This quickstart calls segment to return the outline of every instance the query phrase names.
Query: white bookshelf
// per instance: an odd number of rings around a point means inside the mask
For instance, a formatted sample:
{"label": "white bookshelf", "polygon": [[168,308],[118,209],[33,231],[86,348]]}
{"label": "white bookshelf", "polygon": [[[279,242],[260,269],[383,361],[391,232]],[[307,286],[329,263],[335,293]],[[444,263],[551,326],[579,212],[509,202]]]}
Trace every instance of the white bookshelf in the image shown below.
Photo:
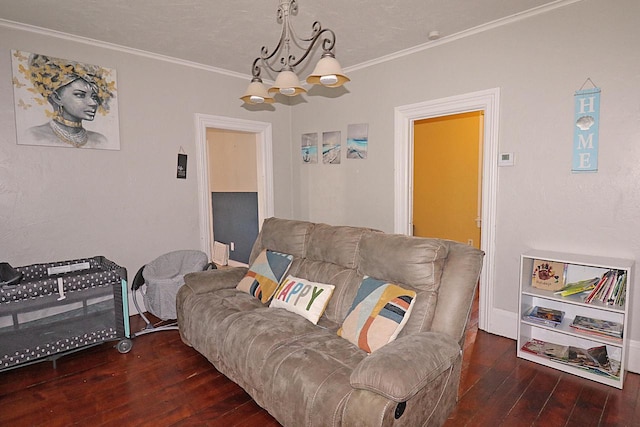
{"label": "white bookshelf", "polygon": [[[634,260],[560,253],[548,251],[534,250],[521,255],[517,351],[518,357],[585,378],[622,389],[626,372],[628,353],[627,327],[628,323],[628,308],[633,277]],[[627,275],[626,297],[624,305],[620,306],[598,302],[585,303],[584,299],[588,293],[577,294],[565,297],[557,295],[553,292],[532,287],[531,283],[535,260],[558,262],[567,264],[565,284],[600,276],[611,269],[625,271]],[[619,362],[620,372],[618,377],[602,375],[522,350],[523,345],[534,339],[565,346],[574,346],[586,349],[604,345],[610,361]],[[576,315],[616,322],[623,325],[623,338],[618,339],[581,332],[570,326]],[[566,312],[562,323],[556,327],[543,325],[525,320],[523,316],[534,306],[550,308]]]}

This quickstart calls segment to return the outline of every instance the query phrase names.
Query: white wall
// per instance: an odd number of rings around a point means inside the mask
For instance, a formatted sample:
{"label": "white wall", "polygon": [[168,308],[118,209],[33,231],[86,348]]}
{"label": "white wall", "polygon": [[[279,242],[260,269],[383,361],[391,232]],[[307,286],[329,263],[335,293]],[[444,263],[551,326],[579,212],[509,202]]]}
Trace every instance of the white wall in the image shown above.
{"label": "white wall", "polygon": [[[500,151],[516,153],[516,166],[500,168],[497,200],[495,309],[515,314],[517,310],[519,254],[531,248],[640,259],[640,190],[640,51],[638,47],[640,4],[637,0],[585,0],[555,10],[434,47],[415,54],[352,72],[347,94],[336,99],[313,97],[293,108],[292,144],[300,146],[300,135],[307,132],[341,130],[344,136],[349,123],[369,123],[369,151],[367,160],[347,160],[344,152],[341,165],[305,165],[295,159],[292,164],[295,184],[294,217],[337,224],[360,224],[393,232],[394,222],[394,107],[498,87],[501,91],[500,107]],[[589,76],[602,89],[599,162],[599,172],[592,174],[572,174],[573,96]],[[632,315],[631,337],[637,346],[640,341],[640,315]],[[640,276],[632,284],[632,307],[640,308]]]}
{"label": "white wall", "polygon": [[[288,170],[290,159],[290,128],[288,107],[282,106],[273,112],[248,112],[238,98],[249,81],[201,69],[132,54],[125,51],[93,46],[0,25],[0,259],[16,266],[79,257],[102,255],[127,268],[131,279],[140,266],[171,250],[200,248],[195,140],[195,113],[247,119],[273,123],[274,170]],[[13,95],[11,83],[11,49],[40,53],[117,69],[121,150],[115,151],[16,145]],[[275,215],[289,217],[291,212],[289,174],[275,176]],[[188,155],[187,180],[176,179],[177,155],[181,146]]]}

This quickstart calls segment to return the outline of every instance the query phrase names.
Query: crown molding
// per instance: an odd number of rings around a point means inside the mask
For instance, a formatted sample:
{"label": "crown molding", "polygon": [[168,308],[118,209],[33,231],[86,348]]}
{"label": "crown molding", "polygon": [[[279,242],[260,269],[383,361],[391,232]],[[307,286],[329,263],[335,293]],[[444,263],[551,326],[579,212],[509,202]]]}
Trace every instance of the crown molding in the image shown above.
{"label": "crown molding", "polygon": [[65,40],[117,51],[166,62],[207,71],[242,79],[251,79],[250,75],[236,72],[191,61],[181,59],[160,54],[93,39],[31,25],[12,21],[0,18],[0,26],[18,30],[26,31],[44,36],[53,37]]}
{"label": "crown molding", "polygon": [[[240,73],[191,61],[176,58],[160,54],[70,34],[58,31],[12,21],[0,18],[0,26],[25,31],[56,38],[122,52],[158,60],[184,66],[203,70],[241,79],[249,80],[253,77],[248,74]],[[556,0],[554,2],[487,23],[458,33],[447,36],[435,41],[431,41],[365,62],[344,68],[345,72],[355,71],[410,55],[483,32],[529,18],[538,15],[578,2],[583,0]]]}
{"label": "crown molding", "polygon": [[358,70],[407,56],[432,48],[461,39],[475,35],[495,28],[523,20],[538,15],[581,1],[583,0],[556,0],[556,1],[522,12],[502,18],[444,37],[435,41],[430,41],[423,44],[395,52],[391,54],[383,56],[373,60],[344,68],[345,73]]}

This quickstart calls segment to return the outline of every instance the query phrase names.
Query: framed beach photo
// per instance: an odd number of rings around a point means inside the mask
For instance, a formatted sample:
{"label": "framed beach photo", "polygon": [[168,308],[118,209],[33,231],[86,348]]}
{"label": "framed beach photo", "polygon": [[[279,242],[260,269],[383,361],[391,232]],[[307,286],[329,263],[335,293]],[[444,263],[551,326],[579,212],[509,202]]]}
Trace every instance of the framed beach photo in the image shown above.
{"label": "framed beach photo", "polygon": [[318,132],[314,133],[308,133],[302,134],[301,139],[301,152],[302,160],[304,164],[313,164],[317,163],[318,159]]}
{"label": "framed beach photo", "polygon": [[341,164],[341,131],[331,131],[329,132],[323,132],[322,148],[323,154],[323,164]]}
{"label": "framed beach photo", "polygon": [[349,124],[347,130],[347,159],[366,159],[368,151],[368,124]]}
{"label": "framed beach photo", "polygon": [[115,150],[120,150],[116,73],[114,69],[41,54],[12,50],[12,80],[14,92],[17,144],[28,145]]}

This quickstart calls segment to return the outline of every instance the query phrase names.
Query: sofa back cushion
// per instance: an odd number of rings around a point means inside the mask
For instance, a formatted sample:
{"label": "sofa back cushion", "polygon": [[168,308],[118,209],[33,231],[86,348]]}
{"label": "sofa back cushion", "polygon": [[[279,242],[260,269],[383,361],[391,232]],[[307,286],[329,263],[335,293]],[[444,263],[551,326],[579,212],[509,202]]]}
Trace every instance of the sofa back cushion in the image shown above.
{"label": "sofa back cushion", "polygon": [[413,237],[395,234],[367,233],[361,239],[358,262],[358,270],[360,274],[387,281],[415,291],[416,295],[414,306],[410,316],[400,335],[410,334],[430,329],[435,310],[442,272],[448,253],[447,241],[436,239]]}
{"label": "sofa back cushion", "polygon": [[313,223],[304,221],[281,219],[272,217],[264,220],[262,228],[256,241],[253,246],[248,263],[252,264],[256,257],[265,249],[292,255],[294,258],[302,258],[306,256],[311,231],[314,227]]}
{"label": "sofa back cushion", "polygon": [[295,259],[289,272],[292,275],[315,282],[330,284],[335,286],[333,294],[326,307],[324,315],[329,320],[337,327],[341,324],[352,304],[362,278],[355,269],[345,267],[335,264],[323,261],[315,261],[308,259]]}
{"label": "sofa back cushion", "polygon": [[366,228],[346,226],[333,226],[317,223],[311,231],[305,259],[294,260],[290,274],[312,281],[330,284],[335,286],[333,295],[326,308],[325,314],[329,320],[338,324],[342,322],[352,304],[362,277],[356,271],[360,243],[363,235],[377,232]]}
{"label": "sofa back cushion", "polygon": [[325,224],[316,224],[310,235],[310,240],[306,258],[313,261],[321,261],[336,264],[348,268],[355,268],[356,266],[359,246],[362,236],[370,230],[358,227],[342,226],[332,226]]}

